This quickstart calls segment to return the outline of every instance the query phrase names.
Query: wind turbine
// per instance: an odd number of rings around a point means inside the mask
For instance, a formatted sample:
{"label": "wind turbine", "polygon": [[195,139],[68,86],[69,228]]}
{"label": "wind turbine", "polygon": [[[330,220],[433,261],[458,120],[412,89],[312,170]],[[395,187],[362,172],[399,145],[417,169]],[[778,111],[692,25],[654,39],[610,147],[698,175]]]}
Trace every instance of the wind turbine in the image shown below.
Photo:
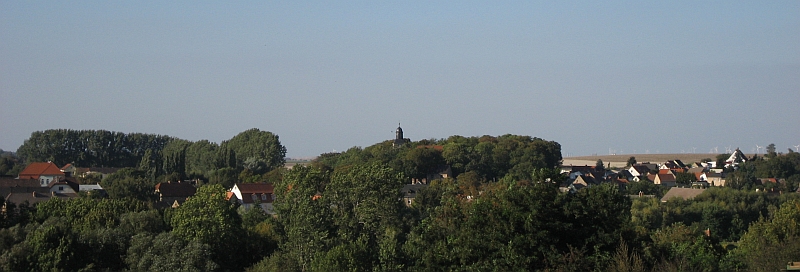
{"label": "wind turbine", "polygon": [[763,147],[756,144],[756,154],[759,154],[760,149],[764,148]]}
{"label": "wind turbine", "polygon": [[692,153],[696,153],[695,150],[696,152],[696,148],[694,147],[692,147]]}
{"label": "wind turbine", "polygon": [[798,148],[800,148],[800,145],[794,145],[795,149],[794,151],[797,152],[800,152],[800,151],[798,151]]}
{"label": "wind turbine", "polygon": [[726,154],[730,154],[732,153],[731,146],[732,145],[730,145],[726,147]]}
{"label": "wind turbine", "polygon": [[714,152],[718,154],[718,146],[714,148]]}

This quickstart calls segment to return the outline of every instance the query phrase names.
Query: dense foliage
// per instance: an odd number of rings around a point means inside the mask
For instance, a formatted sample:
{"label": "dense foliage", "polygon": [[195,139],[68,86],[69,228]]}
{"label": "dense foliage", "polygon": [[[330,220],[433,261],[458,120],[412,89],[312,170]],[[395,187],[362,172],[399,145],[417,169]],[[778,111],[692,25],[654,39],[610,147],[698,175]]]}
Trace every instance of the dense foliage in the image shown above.
{"label": "dense foliage", "polygon": [[[252,175],[261,175],[280,167],[285,163],[286,148],[281,144],[277,135],[254,128],[240,133],[231,139],[218,144],[204,140],[193,142],[162,135],[113,132],[102,130],[77,130],[57,129],[34,132],[17,151],[16,157],[4,155],[0,160],[0,174],[16,174],[20,170],[11,170],[21,162],[14,160],[19,157],[24,163],[50,161],[60,166],[71,163],[77,167],[113,167],[117,168],[132,167],[144,171],[147,178],[159,180],[169,179],[198,178],[205,180],[219,176],[218,169],[229,169],[236,172],[237,177],[243,170]],[[219,184],[233,184],[227,177],[223,180],[219,180]]]}
{"label": "dense foliage", "polygon": [[342,153],[331,153],[323,154],[314,161],[314,166],[326,170],[331,170],[341,166],[372,162],[378,162],[391,167],[411,178],[423,178],[441,166],[446,165],[450,166],[455,177],[467,173],[481,180],[497,180],[508,175],[513,179],[522,180],[528,180],[535,169],[557,167],[561,161],[561,146],[556,142],[528,136],[508,135],[496,137],[491,136],[473,137],[452,136],[446,139],[438,140],[424,140],[408,143],[401,147],[394,147],[392,141],[386,141],[366,148],[354,147]]}
{"label": "dense foliage", "polygon": [[68,163],[72,163],[86,167],[127,167],[136,165],[147,150],[160,151],[175,138],[167,136],[150,134],[113,132],[102,130],[81,130],[54,129],[50,130],[33,132],[30,136],[17,151],[17,156],[28,162],[36,162],[51,161],[60,166]]}
{"label": "dense foliage", "polygon": [[[35,205],[9,203],[0,219],[0,271],[472,271],[774,271],[785,267],[787,261],[800,261],[800,197],[795,192],[800,171],[800,154],[792,152],[756,158],[728,170],[732,187],[710,188],[692,200],[646,198],[631,198],[627,194],[663,194],[663,188],[646,180],[623,187],[608,183],[564,194],[558,189],[566,177],[557,171],[561,159],[559,143],[517,135],[470,137],[455,136],[440,140],[424,140],[394,147],[390,141],[337,153],[323,154],[309,166],[281,167],[285,150],[273,133],[252,129],[218,145],[207,141],[192,142],[169,137],[161,148],[144,149],[133,164],[101,180],[108,191],[107,199],[88,194],[74,199],[53,198]],[[248,182],[270,180],[275,185],[275,216],[258,209],[246,210],[225,199],[232,182]],[[153,186],[162,179],[183,176],[205,177],[196,194],[177,208],[156,208]],[[426,188],[418,190],[412,204],[407,206],[400,189],[414,179],[429,181]],[[18,166],[18,158],[7,155],[5,172]],[[428,179],[449,165],[452,177]],[[779,183],[762,182],[760,178],[779,178]]]}

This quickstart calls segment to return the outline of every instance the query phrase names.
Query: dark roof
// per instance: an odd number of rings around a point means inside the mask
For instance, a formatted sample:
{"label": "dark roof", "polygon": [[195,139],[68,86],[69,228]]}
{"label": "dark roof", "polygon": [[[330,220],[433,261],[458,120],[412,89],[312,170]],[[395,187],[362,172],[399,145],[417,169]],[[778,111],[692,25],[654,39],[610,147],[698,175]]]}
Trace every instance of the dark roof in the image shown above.
{"label": "dark roof", "polygon": [[239,183],[234,186],[237,186],[239,190],[242,194],[249,193],[273,193],[274,187],[272,184],[268,183]]}
{"label": "dark roof", "polygon": [[401,189],[401,193],[406,197],[414,198],[419,191],[424,189],[428,187],[428,185],[426,184],[405,184]]}
{"label": "dark roof", "polygon": [[40,186],[39,180],[33,179],[17,179],[5,177],[0,177],[0,196],[6,196],[12,193],[16,193],[29,194],[33,192],[37,192],[43,194],[49,194],[50,188]]}
{"label": "dark roof", "polygon": [[580,180],[588,186],[588,185],[592,185],[599,184],[599,182],[593,177],[589,175],[581,175],[575,178],[577,179],[572,183],[575,184],[582,184],[578,181]]}
{"label": "dark roof", "polygon": [[11,193],[5,196],[5,202],[10,203],[21,204],[27,201],[31,205],[41,202],[46,201],[53,197],[57,197],[59,198],[66,199],[78,197],[78,195],[72,193],[68,194],[44,193],[34,192],[29,193]]}
{"label": "dark roof", "polygon": [[631,178],[633,177],[631,173],[627,170],[622,170],[617,173],[619,177]]}
{"label": "dark roof", "polygon": [[650,172],[650,168],[648,166],[644,165],[633,165],[632,167],[641,175],[646,175]]}
{"label": "dark roof", "polygon": [[64,177],[66,178],[56,181],[52,182],[47,186],[50,188],[57,185],[66,185],[72,188],[74,192],[78,192],[80,189],[79,183],[77,181],[74,177]]}
{"label": "dark roof", "polygon": [[660,182],[675,182],[676,180],[675,176],[671,174],[658,174],[658,179],[659,177]]}
{"label": "dark roof", "polygon": [[155,185],[156,192],[160,193],[162,197],[189,197],[195,195],[196,189],[192,183],[188,182],[163,182]]}

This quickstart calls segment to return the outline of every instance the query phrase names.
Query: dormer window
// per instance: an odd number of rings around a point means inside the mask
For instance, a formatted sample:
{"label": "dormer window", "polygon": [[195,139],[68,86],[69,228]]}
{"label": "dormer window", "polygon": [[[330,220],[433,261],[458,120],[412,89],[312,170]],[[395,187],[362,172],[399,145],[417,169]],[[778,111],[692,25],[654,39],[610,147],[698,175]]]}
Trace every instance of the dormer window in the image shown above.
{"label": "dormer window", "polygon": [[257,200],[257,195],[253,194],[251,196],[253,200]]}
{"label": "dormer window", "polygon": [[267,195],[265,194],[261,194],[261,200],[267,200]]}

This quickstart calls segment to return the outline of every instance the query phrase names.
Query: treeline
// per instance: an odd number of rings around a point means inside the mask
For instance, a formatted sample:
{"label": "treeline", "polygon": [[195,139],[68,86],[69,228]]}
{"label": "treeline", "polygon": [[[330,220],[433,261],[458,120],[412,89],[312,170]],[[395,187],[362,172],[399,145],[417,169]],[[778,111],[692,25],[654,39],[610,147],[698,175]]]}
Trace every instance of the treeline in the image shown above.
{"label": "treeline", "polygon": [[[23,163],[43,161],[51,161],[60,167],[70,162],[77,167],[115,167],[119,168],[130,167],[143,171],[153,180],[190,178],[213,179],[232,184],[244,170],[249,175],[261,175],[284,165],[285,161],[286,148],[280,144],[279,137],[272,133],[254,128],[240,133],[230,139],[219,144],[205,140],[194,142],[163,135],[112,132],[103,130],[76,130],[58,129],[34,132],[19,148],[16,154]],[[3,165],[16,163],[11,156],[4,156]]]}
{"label": "treeline", "polygon": [[498,137],[492,136],[471,137],[455,136],[438,140],[434,139],[411,142],[399,147],[393,146],[393,141],[387,141],[364,148],[354,147],[340,153],[328,153],[320,155],[313,163],[314,166],[326,170],[332,170],[339,167],[362,163],[377,162],[388,166],[412,178],[425,178],[428,173],[434,172],[441,166],[450,166],[454,175],[479,181],[497,180],[506,176],[519,180],[527,180],[531,178],[531,173],[536,169],[557,167],[562,160],[560,143],[547,141],[540,138],[507,134]]}
{"label": "treeline", "polygon": [[51,161],[60,166],[70,163],[84,167],[132,167],[137,165],[147,150],[160,151],[175,138],[163,135],[136,133],[125,133],[102,130],[84,130],[53,129],[33,132],[18,149],[16,155],[26,163]]}
{"label": "treeline", "polygon": [[[136,169],[128,168],[108,177],[109,199],[87,195],[73,200],[52,199],[34,206],[10,205],[0,223],[0,271],[431,271],[471,270],[488,271],[775,271],[800,258],[800,200],[797,193],[772,193],[745,188],[712,188],[690,201],[674,200],[662,204],[658,198],[630,198],[615,183],[586,187],[574,193],[560,193],[559,186],[566,178],[557,171],[561,157],[558,143],[525,136],[452,137],[440,140],[424,140],[395,147],[389,142],[322,155],[309,166],[296,166],[290,170],[270,170],[269,145],[257,146],[272,134],[251,129],[218,146],[202,141],[193,143],[173,140],[158,155],[163,172],[164,161],[182,162],[186,175],[205,171],[208,176],[227,168],[241,181],[249,177],[274,175],[276,216],[267,215],[260,209],[245,210],[225,199],[226,187],[215,182],[203,183],[195,196],[176,208],[154,209],[152,194],[152,175],[145,155]],[[796,154],[777,154],[740,165],[732,174],[745,176],[751,170],[769,173],[784,173],[781,169],[800,169]],[[415,188],[413,204],[406,206],[401,189],[413,178],[421,178],[447,164],[456,178],[432,180],[426,188]],[[206,161],[190,162],[190,153],[211,154]],[[658,186],[644,181],[638,188],[660,190]],[[253,148],[252,153],[235,148],[239,143]],[[794,176],[796,172],[787,171],[783,175]]]}

